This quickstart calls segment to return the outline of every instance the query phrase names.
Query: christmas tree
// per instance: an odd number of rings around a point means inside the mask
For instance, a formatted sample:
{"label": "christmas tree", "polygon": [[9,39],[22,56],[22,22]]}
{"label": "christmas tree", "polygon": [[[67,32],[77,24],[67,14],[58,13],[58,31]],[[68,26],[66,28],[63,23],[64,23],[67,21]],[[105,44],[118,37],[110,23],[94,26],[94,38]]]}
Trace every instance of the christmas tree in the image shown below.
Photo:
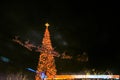
{"label": "christmas tree", "polygon": [[56,56],[57,52],[55,52],[52,46],[50,38],[50,34],[48,28],[49,24],[47,23],[45,24],[46,28],[43,39],[42,43],[42,47],[39,49],[41,49],[40,52],[41,53],[39,59],[37,70],[37,72],[36,77],[35,75],[36,80],[41,80],[40,75],[43,71],[46,75],[47,77],[48,78],[54,78],[56,74],[57,70],[56,69],[55,63],[54,56]]}

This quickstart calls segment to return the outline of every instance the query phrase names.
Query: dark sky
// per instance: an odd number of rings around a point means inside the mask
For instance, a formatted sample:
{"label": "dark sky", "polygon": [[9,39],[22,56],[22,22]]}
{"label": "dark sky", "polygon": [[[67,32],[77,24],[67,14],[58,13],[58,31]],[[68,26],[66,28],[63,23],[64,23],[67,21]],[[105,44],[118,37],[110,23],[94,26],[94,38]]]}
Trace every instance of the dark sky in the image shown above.
{"label": "dark sky", "polygon": [[[45,29],[44,25],[47,21],[51,26],[49,28],[53,45],[57,51],[61,53],[65,51],[69,54],[75,55],[80,54],[83,52],[87,53],[89,57],[89,64],[94,67],[98,66],[101,67],[99,68],[108,66],[115,69],[119,69],[120,65],[120,64],[118,64],[120,60],[119,41],[119,17],[120,19],[119,12],[119,5],[115,2],[104,2],[90,1],[88,2],[75,0],[77,1],[71,1],[59,0],[61,1],[56,0],[50,1],[52,0],[44,0],[46,1],[42,1],[36,2],[38,1],[26,2],[5,2],[1,3],[0,8],[1,19],[0,24],[0,56],[3,56],[9,58],[11,63],[17,65],[29,66],[33,65],[34,68],[37,63],[37,59],[39,55],[39,53],[31,52],[24,48],[19,45],[15,44],[12,40],[13,36],[19,35],[22,41],[29,40],[34,44],[36,45],[41,44],[42,38],[43,38],[43,34]],[[1,66],[5,63],[1,59],[0,63],[0,67]],[[8,63],[10,62],[6,63],[4,64],[10,64]]]}

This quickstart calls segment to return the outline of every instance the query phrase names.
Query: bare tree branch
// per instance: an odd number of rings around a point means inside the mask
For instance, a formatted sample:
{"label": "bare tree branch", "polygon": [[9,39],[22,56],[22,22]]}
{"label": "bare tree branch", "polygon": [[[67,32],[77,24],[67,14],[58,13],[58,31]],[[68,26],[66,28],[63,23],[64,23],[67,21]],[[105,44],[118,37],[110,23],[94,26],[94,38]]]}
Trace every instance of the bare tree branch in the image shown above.
{"label": "bare tree branch", "polygon": [[25,41],[25,43],[24,43],[18,39],[18,36],[15,36],[15,40],[14,38],[13,41],[28,49],[28,50],[32,51],[33,48],[36,48],[36,46],[30,43],[29,40]]}

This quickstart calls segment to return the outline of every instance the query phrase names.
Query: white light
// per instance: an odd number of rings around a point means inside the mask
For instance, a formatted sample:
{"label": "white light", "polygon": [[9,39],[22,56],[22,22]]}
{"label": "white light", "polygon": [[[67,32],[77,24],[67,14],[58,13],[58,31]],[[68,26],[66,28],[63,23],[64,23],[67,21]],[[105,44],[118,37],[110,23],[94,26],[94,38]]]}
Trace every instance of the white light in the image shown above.
{"label": "white light", "polygon": [[119,75],[56,75],[56,78],[62,78],[60,79],[65,78],[67,79],[68,78],[76,79],[85,78],[100,79],[119,79],[120,77]]}

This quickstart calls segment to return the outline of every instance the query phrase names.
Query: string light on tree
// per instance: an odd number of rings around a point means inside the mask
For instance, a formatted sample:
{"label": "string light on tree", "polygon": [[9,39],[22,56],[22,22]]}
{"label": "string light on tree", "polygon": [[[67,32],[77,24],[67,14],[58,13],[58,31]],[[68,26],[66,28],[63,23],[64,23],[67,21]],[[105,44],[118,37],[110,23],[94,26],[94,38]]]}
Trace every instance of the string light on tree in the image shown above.
{"label": "string light on tree", "polygon": [[38,73],[36,75],[35,79],[37,80],[41,80],[40,75],[39,73],[44,72],[45,72],[45,73],[48,79],[49,78],[54,78],[56,74],[57,70],[56,69],[55,63],[54,56],[57,56],[54,54],[58,52],[55,52],[52,46],[50,38],[50,34],[48,28],[50,25],[47,23],[45,24],[46,28],[43,39],[42,43],[41,52],[38,63],[37,71]]}

